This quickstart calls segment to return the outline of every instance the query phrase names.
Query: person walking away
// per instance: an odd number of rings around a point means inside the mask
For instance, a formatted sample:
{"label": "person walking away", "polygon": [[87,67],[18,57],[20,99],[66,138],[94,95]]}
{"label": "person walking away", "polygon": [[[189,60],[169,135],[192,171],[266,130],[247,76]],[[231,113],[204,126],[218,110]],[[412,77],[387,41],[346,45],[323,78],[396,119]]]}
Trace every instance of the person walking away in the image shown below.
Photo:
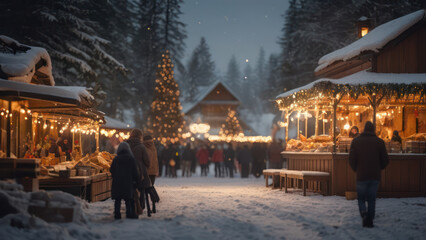
{"label": "person walking away", "polygon": [[234,174],[234,166],[235,152],[232,147],[232,145],[228,146],[226,143],[224,146],[224,156],[225,166],[229,175],[230,178],[233,178]]}
{"label": "person walking away", "polygon": [[251,153],[248,147],[248,145],[244,145],[243,149],[239,152],[238,159],[241,165],[241,177],[244,178],[248,178],[249,172],[250,163],[252,163],[253,162]]}
{"label": "person walking away", "polygon": [[[367,121],[364,128],[364,132],[359,136],[353,139],[350,149],[349,162],[352,169],[356,172],[357,178],[357,194],[359,211],[363,222],[363,227],[367,227],[372,228],[375,215],[375,208],[376,196],[381,176],[381,170],[385,168],[388,165],[389,161],[384,141],[376,136],[374,124],[369,121]],[[365,202],[369,203],[367,210]]]}
{"label": "person walking away", "polygon": [[148,175],[147,170],[150,166],[150,162],[148,154],[145,147],[142,142],[143,136],[143,132],[138,129],[133,129],[127,142],[129,145],[134,157],[139,175],[140,176],[138,185],[138,189],[140,194],[139,199],[140,206],[142,210],[145,208],[145,189],[151,187],[151,182]]}
{"label": "person walking away", "polygon": [[195,153],[193,149],[192,148],[190,143],[187,143],[185,148],[182,154],[182,176],[183,178],[186,174],[186,177],[191,177],[192,173],[191,168],[192,162],[194,162],[195,157]]}
{"label": "person walking away", "polygon": [[252,174],[257,178],[258,178],[261,176],[263,169],[263,165],[265,160],[266,154],[260,143],[255,142],[252,147],[251,149],[251,153],[253,158],[252,170]]}
{"label": "person walking away", "polygon": [[158,164],[159,168],[159,172],[158,177],[161,177],[163,172],[163,165],[162,154],[165,148],[162,144],[157,143],[156,145],[157,153]]}
{"label": "person walking away", "polygon": [[169,169],[168,173],[170,174],[167,176],[175,178],[177,177],[177,170],[179,166],[180,158],[178,150],[178,147],[172,144],[171,144],[169,148],[170,150],[171,156],[170,156],[171,158],[168,163]]}
{"label": "person walking away", "polygon": [[224,160],[223,151],[221,147],[221,145],[217,145],[214,151],[212,158],[212,160],[215,165],[215,177],[223,177],[222,165],[223,165]]}
{"label": "person walking away", "polygon": [[137,169],[135,160],[131,151],[130,147],[125,141],[119,144],[117,151],[117,156],[113,160],[110,169],[112,176],[111,197],[115,200],[114,207],[114,219],[121,219],[121,215],[120,211],[121,205],[121,201],[124,200],[126,207],[126,218],[137,218],[135,211],[135,205],[133,200],[137,184],[140,178]]}
{"label": "person walking away", "polygon": [[209,157],[209,150],[207,149],[207,145],[203,145],[198,151],[196,155],[196,159],[197,158],[201,168],[201,176],[207,176],[207,172]]}
{"label": "person walking away", "polygon": [[154,142],[152,136],[148,135],[143,137],[143,145],[145,146],[148,156],[150,164],[149,168],[147,170],[148,175],[150,179],[152,186],[154,186],[156,176],[158,176],[159,170],[157,155],[157,150],[154,144]]}
{"label": "person walking away", "polygon": [[282,162],[281,153],[284,150],[282,146],[279,142],[274,139],[270,146],[268,150],[269,168],[272,169],[281,169],[283,164]]}

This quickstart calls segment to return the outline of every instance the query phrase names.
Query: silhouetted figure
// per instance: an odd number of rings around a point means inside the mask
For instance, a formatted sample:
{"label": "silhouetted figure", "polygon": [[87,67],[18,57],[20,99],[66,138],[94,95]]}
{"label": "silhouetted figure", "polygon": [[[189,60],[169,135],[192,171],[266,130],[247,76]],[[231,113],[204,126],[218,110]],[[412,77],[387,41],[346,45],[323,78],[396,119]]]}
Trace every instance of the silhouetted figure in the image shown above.
{"label": "silhouetted figure", "polygon": [[[375,208],[376,196],[381,176],[381,170],[387,166],[389,161],[387,152],[384,141],[376,136],[374,124],[369,121],[365,125],[363,133],[358,137],[353,139],[350,149],[349,160],[350,165],[357,175],[357,191],[359,211],[363,221],[363,227],[373,227],[373,220],[375,216]],[[368,202],[368,210],[366,207],[365,202]]]}

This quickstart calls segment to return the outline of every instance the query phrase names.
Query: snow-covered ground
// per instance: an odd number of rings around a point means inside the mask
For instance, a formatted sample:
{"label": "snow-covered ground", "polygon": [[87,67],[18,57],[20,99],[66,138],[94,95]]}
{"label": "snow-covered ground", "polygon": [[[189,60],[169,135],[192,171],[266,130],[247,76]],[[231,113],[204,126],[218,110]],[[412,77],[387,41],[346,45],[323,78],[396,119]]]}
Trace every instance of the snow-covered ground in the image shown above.
{"label": "snow-covered ground", "polygon": [[[349,201],[342,197],[314,195],[303,197],[300,192],[286,194],[282,191],[265,188],[263,178],[255,179],[201,177],[197,176],[189,178],[158,178],[156,185],[161,201],[157,206],[158,212],[148,219],[146,212],[138,219],[113,220],[113,200],[108,200],[103,202],[91,203],[85,211],[89,220],[87,224],[51,224],[41,223],[38,219],[31,227],[22,229],[5,225],[5,220],[0,218],[0,239],[164,239],[329,239],[426,239],[426,198],[386,199],[378,199],[376,212],[375,229],[366,229],[361,227],[361,220],[358,213],[356,201]],[[122,210],[124,218],[124,205]]]}

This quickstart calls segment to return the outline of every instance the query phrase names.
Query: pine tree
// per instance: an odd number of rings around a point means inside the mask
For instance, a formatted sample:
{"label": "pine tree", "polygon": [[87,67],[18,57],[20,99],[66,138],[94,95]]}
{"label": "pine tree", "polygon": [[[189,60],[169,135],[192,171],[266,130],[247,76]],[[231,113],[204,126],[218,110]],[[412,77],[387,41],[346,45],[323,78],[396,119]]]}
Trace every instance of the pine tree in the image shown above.
{"label": "pine tree", "polygon": [[193,101],[197,93],[198,93],[197,88],[198,84],[197,83],[199,80],[201,75],[202,75],[200,71],[200,61],[197,55],[193,53],[187,65],[187,71],[185,75],[185,83],[184,87],[186,94],[186,98],[184,98],[188,101]]}
{"label": "pine tree", "polygon": [[162,62],[158,65],[154,99],[151,105],[151,108],[149,120],[149,130],[156,138],[164,143],[167,141],[175,142],[181,139],[181,134],[183,130],[183,113],[181,113],[182,107],[179,98],[180,93],[178,85],[174,78],[173,64],[169,56],[169,52],[167,50],[166,53],[162,55]]}
{"label": "pine tree", "polygon": [[98,80],[100,73],[104,71],[111,73],[122,71],[126,69],[123,64],[115,59],[106,49],[110,42],[101,35],[99,29],[99,24],[93,16],[92,13],[98,10],[95,1],[80,1],[76,0],[64,1],[35,1],[17,0],[15,1],[4,1],[0,3],[0,28],[3,34],[7,35],[23,43],[31,45],[40,46],[46,48],[50,55],[54,64],[53,71],[54,77],[58,85],[80,85],[93,86]]}
{"label": "pine tree", "polygon": [[209,47],[204,37],[202,37],[199,44],[194,52],[197,56],[199,60],[199,69],[201,75],[197,81],[197,85],[202,86],[206,86],[210,84],[214,81],[215,77],[214,71],[215,69],[215,65],[212,59],[211,58]]}
{"label": "pine tree", "polygon": [[222,124],[222,128],[220,130],[219,135],[230,136],[236,136],[243,132],[238,119],[236,115],[236,111],[229,109],[228,110],[228,114],[226,120],[224,124]]}
{"label": "pine tree", "polygon": [[182,13],[180,7],[184,0],[162,0],[161,4],[163,12],[163,17],[161,20],[160,26],[161,30],[159,31],[161,41],[161,45],[160,47],[161,51],[169,50],[178,70],[182,72],[184,67],[180,60],[184,54],[184,50],[185,46],[184,39],[187,37],[185,29],[185,24],[178,19]]}
{"label": "pine tree", "polygon": [[161,23],[163,8],[159,0],[153,0],[149,1],[139,1],[137,8],[137,13],[138,17],[135,23],[137,25],[134,38],[132,39],[131,46],[134,53],[132,66],[134,71],[131,75],[132,82],[137,91],[134,101],[138,103],[133,105],[135,114],[134,117],[136,124],[140,123],[149,114],[144,114],[149,112],[149,105],[144,103],[151,102],[153,97],[156,75],[157,63],[161,61],[160,33],[161,29],[160,25]]}
{"label": "pine tree", "polygon": [[202,37],[198,46],[194,49],[188,62],[186,68],[184,87],[183,88],[187,94],[185,99],[191,102],[197,93],[198,86],[207,86],[213,82],[215,78],[214,70],[215,68],[215,64],[211,59],[211,55],[208,46],[204,37]]}
{"label": "pine tree", "polygon": [[242,79],[240,69],[235,56],[233,55],[230,60],[229,64],[228,65],[226,76],[225,78],[227,83],[231,86],[230,87],[238,93],[240,93]]}

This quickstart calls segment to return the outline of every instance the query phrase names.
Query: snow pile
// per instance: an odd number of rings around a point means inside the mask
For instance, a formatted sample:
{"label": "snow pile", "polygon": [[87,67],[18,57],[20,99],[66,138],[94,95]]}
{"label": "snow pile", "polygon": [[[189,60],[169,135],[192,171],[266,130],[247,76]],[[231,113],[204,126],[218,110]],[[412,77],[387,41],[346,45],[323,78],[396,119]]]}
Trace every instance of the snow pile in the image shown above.
{"label": "snow pile", "polygon": [[[240,179],[238,173],[234,179],[212,177],[214,169],[210,168],[209,177],[173,178],[157,178],[155,186],[162,200],[157,205],[157,213],[150,218],[146,217],[146,212],[138,219],[113,220],[113,200],[92,203],[84,210],[90,220],[87,224],[66,223],[62,224],[47,224],[36,219],[28,220],[33,223],[32,227],[25,229],[10,226],[10,222],[4,222],[6,217],[0,219],[0,239],[138,239],[142,238],[167,240],[172,239],[317,239],[423,239],[426,234],[425,221],[426,198],[377,199],[375,228],[371,229],[362,228],[356,200],[348,201],[344,197],[316,195],[308,192],[309,196],[303,197],[301,191],[290,190],[288,194],[278,189],[265,188],[264,178]],[[22,215],[14,214],[15,219],[19,219]],[[123,202],[122,207],[123,218],[125,210]]]}
{"label": "snow pile", "polygon": [[[19,81],[23,82],[30,83],[36,71],[40,72],[48,76],[50,81],[50,86],[55,84],[52,74],[52,65],[50,57],[48,53],[44,48],[29,46],[21,44],[15,40],[4,35],[0,35],[0,44],[1,44],[9,48],[15,48],[23,49],[15,52],[10,52],[0,51],[0,67],[2,72],[8,76],[9,80]],[[42,60],[46,63],[38,69],[36,69],[36,64]]]}
{"label": "snow pile", "polygon": [[[9,221],[18,221],[18,219],[25,220],[25,221],[20,223],[26,226],[26,221],[29,220],[31,213],[30,208],[59,209],[72,209],[72,215],[69,220],[71,220],[76,223],[83,223],[88,222],[82,208],[87,207],[85,202],[75,197],[70,194],[59,191],[52,191],[24,192],[22,186],[13,182],[7,181],[0,181],[0,201],[3,207],[7,207],[1,211],[0,215],[2,223]],[[54,216],[50,215],[48,219],[57,219],[61,222],[65,220],[63,216]],[[16,214],[20,215],[16,219],[12,216],[8,216]]]}
{"label": "snow pile", "polygon": [[319,59],[318,64],[319,66],[314,70],[317,72],[325,68],[335,62],[340,60],[345,61],[359,55],[365,51],[371,51],[378,52],[382,48],[389,42],[397,37],[402,33],[418,22],[424,18],[425,12],[424,10],[420,10],[404,16],[393,20],[379,26],[374,29],[363,37],[349,45],[328,54]]}
{"label": "snow pile", "polygon": [[364,70],[342,78],[340,79],[336,79],[322,78],[308,84],[304,86],[285,92],[281,94],[276,97],[278,99],[287,97],[302,90],[307,90],[312,88],[318,83],[327,81],[336,84],[362,85],[365,85],[370,83],[377,84],[408,84],[426,83],[426,73],[379,73],[371,72]]}

